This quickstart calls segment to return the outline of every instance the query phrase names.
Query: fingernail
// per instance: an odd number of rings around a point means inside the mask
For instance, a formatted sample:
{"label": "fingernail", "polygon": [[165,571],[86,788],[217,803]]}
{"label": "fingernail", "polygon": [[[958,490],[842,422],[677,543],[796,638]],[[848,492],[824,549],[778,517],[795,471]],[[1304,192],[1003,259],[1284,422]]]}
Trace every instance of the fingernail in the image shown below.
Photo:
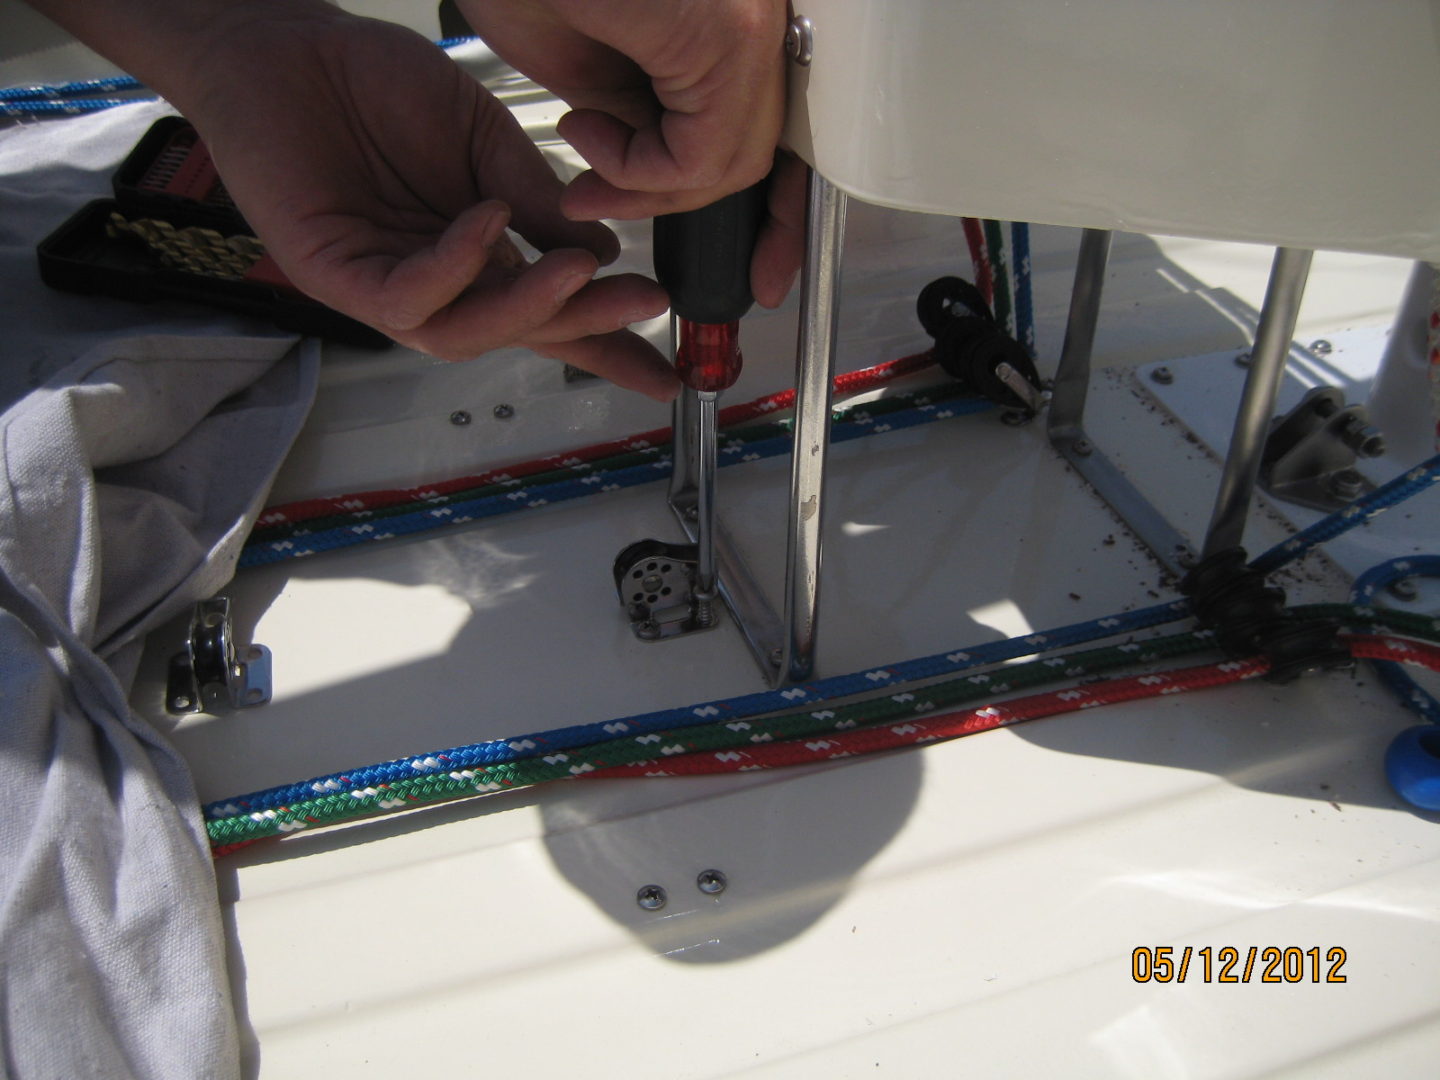
{"label": "fingernail", "polygon": [[486,226],[482,236],[482,245],[487,248],[493,245],[504,235],[509,223],[510,215],[502,212],[494,216]]}
{"label": "fingernail", "polygon": [[567,300],[587,284],[590,280],[592,275],[587,273],[577,272],[563,279],[558,287],[555,294],[557,302],[562,303]]}
{"label": "fingernail", "polygon": [[668,309],[668,305],[657,309],[653,306],[633,309],[625,313],[620,319],[617,325],[621,327],[626,327],[634,324],[651,320],[664,314]]}

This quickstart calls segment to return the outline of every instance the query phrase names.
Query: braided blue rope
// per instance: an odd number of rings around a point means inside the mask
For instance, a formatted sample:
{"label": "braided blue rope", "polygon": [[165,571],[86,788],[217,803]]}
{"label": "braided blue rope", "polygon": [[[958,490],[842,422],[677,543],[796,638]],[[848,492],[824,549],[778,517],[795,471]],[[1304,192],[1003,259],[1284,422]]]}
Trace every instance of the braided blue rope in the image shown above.
{"label": "braided blue rope", "polygon": [[1022,222],[1012,222],[1011,227],[1011,241],[1014,282],[1014,306],[1018,339],[1032,359],[1036,356],[1036,340],[1033,308],[1029,224]]}
{"label": "braided blue rope", "polygon": [[158,98],[119,98],[115,99],[75,99],[11,102],[0,102],[0,118],[37,118],[43,116],[78,115],[101,112],[118,106],[158,101]]}
{"label": "braided blue rope", "polygon": [[142,89],[142,84],[132,76],[123,75],[50,85],[39,84],[35,85],[0,88],[0,102],[19,101],[31,101]]}
{"label": "braided blue rope", "polygon": [[[594,722],[430,752],[220,800],[203,807],[209,820],[275,808],[323,794],[362,789],[412,777],[519,760],[625,735],[679,729],[724,719],[735,720],[864,693],[1022,657],[1061,649],[1180,620],[1189,612],[1186,602],[1177,601],[1013,638],[793,686],[601,722]],[[988,683],[995,693],[1008,691],[1002,672],[972,676],[973,681]],[[1065,657],[1055,657],[1050,663],[1063,668]],[[1141,651],[1140,644],[1120,647]]]}
{"label": "braided blue rope", "polygon": [[1294,560],[1302,557],[1316,547],[1370,520],[1386,510],[1440,482],[1440,455],[1436,455],[1413,469],[1409,470],[1354,502],[1348,507],[1321,520],[1265,552],[1251,562],[1251,568],[1267,574]]}
{"label": "braided blue rope", "polygon": [[[664,479],[670,475],[671,457],[661,454],[652,462],[607,471],[599,469],[575,480],[562,480],[467,500],[461,500],[393,516],[292,535],[283,539],[246,544],[239,561],[239,568],[259,566],[471,522]],[[990,403],[974,399],[956,399],[872,418],[859,407],[832,425],[832,441],[839,442],[988,410]],[[721,467],[789,453],[793,440],[787,435],[745,443],[735,442],[721,446],[718,463]]]}
{"label": "braided blue rope", "polygon": [[[85,98],[86,94],[103,94],[146,89],[140,81],[128,74],[52,85],[42,84],[0,88],[0,118],[36,118],[44,116],[79,115],[103,111],[125,104],[157,101],[159,97],[99,98]],[[446,50],[479,40],[475,35],[442,38],[435,45]]]}
{"label": "braided blue rope", "polygon": [[[1399,579],[1416,576],[1440,577],[1440,556],[1418,555],[1394,559],[1371,568],[1355,580],[1351,596],[1352,602],[1370,607],[1379,591]],[[1440,724],[1440,703],[1406,672],[1403,665],[1395,661],[1372,660],[1371,664],[1383,684],[1409,709],[1431,723]]]}

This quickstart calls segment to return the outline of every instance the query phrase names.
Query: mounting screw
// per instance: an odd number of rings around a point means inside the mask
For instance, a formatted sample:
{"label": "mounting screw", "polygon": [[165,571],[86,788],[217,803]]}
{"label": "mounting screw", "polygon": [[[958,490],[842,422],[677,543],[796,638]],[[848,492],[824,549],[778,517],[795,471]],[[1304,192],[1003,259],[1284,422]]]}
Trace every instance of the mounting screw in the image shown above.
{"label": "mounting screw", "polygon": [[708,869],[703,871],[697,876],[696,883],[699,890],[708,895],[717,895],[725,891],[728,884],[726,877],[721,871],[714,869]]}
{"label": "mounting screw", "polygon": [[800,66],[809,66],[813,58],[813,24],[806,16],[796,16],[787,28],[785,39],[785,49],[788,56]]}
{"label": "mounting screw", "polygon": [[1174,381],[1174,375],[1171,369],[1166,366],[1161,366],[1154,369],[1151,373],[1151,379],[1156,383],[1162,385],[1171,385]]}
{"label": "mounting screw", "polygon": [[1088,439],[1076,439],[1072,446],[1072,450],[1077,456],[1086,457],[1093,453],[1093,446]]}
{"label": "mounting screw", "polygon": [[501,403],[493,408],[493,416],[497,419],[505,420],[514,416],[515,411],[513,405]]}
{"label": "mounting screw", "polygon": [[664,889],[657,885],[646,885],[638,890],[636,897],[637,904],[643,909],[649,911],[657,911],[663,909],[667,902],[667,895]]}
{"label": "mounting screw", "polygon": [[660,631],[659,627],[653,619],[646,619],[636,627],[635,632],[636,636],[643,640],[654,640],[660,638]]}
{"label": "mounting screw", "polygon": [[1419,589],[1415,578],[1407,576],[1397,579],[1389,584],[1388,590],[1393,597],[1404,602],[1410,602],[1418,599]]}
{"label": "mounting screw", "polygon": [[468,411],[462,410],[456,410],[450,414],[449,420],[452,425],[459,426],[463,426],[468,425],[471,421],[471,415]]}
{"label": "mounting screw", "polygon": [[1333,351],[1333,345],[1328,339],[1318,339],[1309,344],[1309,351],[1318,356],[1322,357],[1330,355]]}
{"label": "mounting screw", "polygon": [[1247,369],[1252,363],[1252,354],[1249,352],[1241,352],[1236,355],[1234,359],[1236,365]]}
{"label": "mounting screw", "polygon": [[1007,426],[1016,427],[1023,426],[1034,418],[1035,414],[1027,410],[1021,409],[1007,409],[1000,413],[1000,421]]}
{"label": "mounting screw", "polygon": [[1348,501],[1357,497],[1363,490],[1363,478],[1359,472],[1351,467],[1336,472],[1331,476],[1329,486],[1332,493],[1337,497]]}

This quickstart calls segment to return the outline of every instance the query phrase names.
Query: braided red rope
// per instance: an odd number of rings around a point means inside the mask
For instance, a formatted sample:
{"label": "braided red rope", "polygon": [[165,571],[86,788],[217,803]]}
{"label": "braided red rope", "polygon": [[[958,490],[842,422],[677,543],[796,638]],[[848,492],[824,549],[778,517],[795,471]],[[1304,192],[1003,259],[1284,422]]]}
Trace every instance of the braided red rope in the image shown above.
{"label": "braided red rope", "polygon": [[1268,671],[1268,662],[1253,659],[1085,684],[1068,689],[1023,697],[970,710],[914,718],[881,726],[721,751],[708,751],[586,773],[585,779],[696,775],[808,764],[955,738],[1035,719],[1106,705],[1227,684],[1256,677]]}
{"label": "braided red rope", "polygon": [[970,255],[976,287],[981,293],[987,304],[993,307],[994,301],[994,275],[980,219],[966,217],[961,220]]}
{"label": "braided red rope", "polygon": [[[668,426],[474,475],[403,489],[388,489],[295,501],[265,509],[258,519],[259,527],[412,502],[561,468],[670,442],[673,430]],[[869,390],[934,364],[933,353],[928,351],[837,376],[833,382],[836,394],[855,394]],[[735,425],[794,406],[795,391],[791,388],[722,409],[718,418],[720,425]]]}
{"label": "braided red rope", "polygon": [[[964,711],[912,718],[896,723],[798,740],[759,744],[750,748],[682,754],[662,760],[616,767],[585,774],[584,779],[700,775],[808,764],[961,737],[1035,719],[1111,704],[1173,694],[1252,679],[1269,671],[1269,664],[1261,657],[1086,684]],[[1356,658],[1401,661],[1440,670],[1440,647],[1391,637],[1356,635],[1343,638]]]}

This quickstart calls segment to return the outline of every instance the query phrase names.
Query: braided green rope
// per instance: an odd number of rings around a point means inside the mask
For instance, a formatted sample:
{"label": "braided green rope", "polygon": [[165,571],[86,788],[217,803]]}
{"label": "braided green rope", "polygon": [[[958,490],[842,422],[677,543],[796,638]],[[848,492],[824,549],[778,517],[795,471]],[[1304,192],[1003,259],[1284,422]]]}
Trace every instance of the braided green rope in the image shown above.
{"label": "braided green rope", "polygon": [[1005,260],[1004,241],[1000,221],[986,219],[983,224],[985,237],[992,267],[994,294],[993,313],[998,325],[1013,337],[1016,332],[1008,273]]}
{"label": "braided green rope", "polygon": [[896,718],[943,709],[996,694],[1025,690],[1064,680],[1092,676],[1127,665],[1177,657],[1212,647],[1212,637],[1207,631],[1192,631],[1136,643],[1086,650],[977,673],[911,691],[893,688],[882,696],[804,710],[617,739],[491,766],[408,778],[379,787],[322,796],[283,807],[207,821],[211,845],[221,846],[380,812],[575,777],[598,769],[650,760],[672,754],[724,750],[757,742],[779,741],[882,723]]}

